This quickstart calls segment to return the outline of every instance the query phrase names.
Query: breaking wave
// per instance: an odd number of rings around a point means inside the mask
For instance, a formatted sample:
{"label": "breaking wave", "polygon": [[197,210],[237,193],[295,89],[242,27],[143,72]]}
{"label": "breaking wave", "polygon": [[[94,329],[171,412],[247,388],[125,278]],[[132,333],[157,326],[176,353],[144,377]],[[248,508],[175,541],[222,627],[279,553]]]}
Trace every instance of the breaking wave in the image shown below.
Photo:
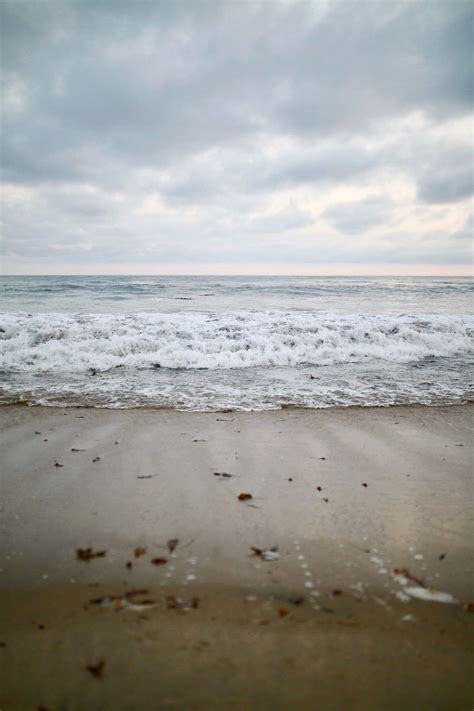
{"label": "breaking wave", "polygon": [[320,315],[309,312],[243,312],[221,313],[181,312],[176,313],[102,314],[87,315],[49,314],[3,314],[0,319],[1,367],[5,370],[38,372],[81,372],[92,368],[103,371],[123,366],[135,368],[202,369],[214,370],[280,366],[289,367],[304,365],[324,366],[337,364],[381,362],[408,363],[472,353],[474,321],[473,317],[429,316]]}
{"label": "breaking wave", "polygon": [[189,311],[170,313],[74,314],[60,313],[0,313],[0,403],[25,402],[29,404],[132,408],[145,406],[214,411],[224,408],[251,410],[274,409],[285,406],[320,407],[360,405],[365,406],[403,404],[454,404],[472,400],[473,388],[468,376],[472,365],[474,318],[469,316],[359,315],[334,315],[303,311],[240,311],[218,312]]}

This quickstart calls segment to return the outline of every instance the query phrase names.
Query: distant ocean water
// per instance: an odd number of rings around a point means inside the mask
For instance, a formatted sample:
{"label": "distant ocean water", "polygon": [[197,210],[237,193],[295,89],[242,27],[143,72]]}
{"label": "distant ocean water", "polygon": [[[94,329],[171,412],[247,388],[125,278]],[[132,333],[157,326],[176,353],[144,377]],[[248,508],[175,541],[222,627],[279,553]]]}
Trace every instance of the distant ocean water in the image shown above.
{"label": "distant ocean water", "polygon": [[430,405],[463,403],[473,399],[473,282],[467,278],[233,277],[1,277],[2,306],[0,317],[0,403],[24,402],[28,404],[122,408],[147,406],[209,411],[227,409],[262,410],[288,406],[319,407],[359,405],[368,406],[418,403]]}

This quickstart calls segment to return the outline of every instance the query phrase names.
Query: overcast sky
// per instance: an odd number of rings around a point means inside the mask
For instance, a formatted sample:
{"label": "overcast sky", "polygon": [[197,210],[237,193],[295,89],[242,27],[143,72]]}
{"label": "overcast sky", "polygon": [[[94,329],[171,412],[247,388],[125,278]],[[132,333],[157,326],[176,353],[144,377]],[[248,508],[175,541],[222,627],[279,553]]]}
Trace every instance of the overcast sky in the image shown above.
{"label": "overcast sky", "polygon": [[473,169],[473,4],[470,0],[277,2],[96,0],[1,1],[3,114],[2,169],[3,273],[468,273],[471,262]]}

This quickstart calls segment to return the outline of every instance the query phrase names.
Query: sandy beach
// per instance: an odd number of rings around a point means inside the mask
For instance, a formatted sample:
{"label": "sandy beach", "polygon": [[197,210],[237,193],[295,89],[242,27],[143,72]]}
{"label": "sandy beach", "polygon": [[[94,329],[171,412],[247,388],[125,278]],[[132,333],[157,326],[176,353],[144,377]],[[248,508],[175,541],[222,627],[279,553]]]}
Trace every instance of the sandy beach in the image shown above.
{"label": "sandy beach", "polygon": [[284,410],[254,413],[187,413],[170,410],[108,410],[11,407],[0,408],[2,461],[1,614],[0,708],[5,709],[237,709],[460,709],[472,707],[473,617],[466,606],[473,599],[472,550],[472,406],[375,408],[336,410]]}

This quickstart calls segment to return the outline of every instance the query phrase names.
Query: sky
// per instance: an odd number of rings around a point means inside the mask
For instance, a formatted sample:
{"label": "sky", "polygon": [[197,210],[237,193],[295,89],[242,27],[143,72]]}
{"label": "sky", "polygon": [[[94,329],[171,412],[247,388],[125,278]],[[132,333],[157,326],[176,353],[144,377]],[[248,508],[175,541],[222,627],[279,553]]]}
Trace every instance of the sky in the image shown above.
{"label": "sky", "polygon": [[473,121],[473,77],[474,3],[462,0],[394,0],[248,1],[36,0],[1,0],[2,161],[2,274],[470,274],[472,265]]}

